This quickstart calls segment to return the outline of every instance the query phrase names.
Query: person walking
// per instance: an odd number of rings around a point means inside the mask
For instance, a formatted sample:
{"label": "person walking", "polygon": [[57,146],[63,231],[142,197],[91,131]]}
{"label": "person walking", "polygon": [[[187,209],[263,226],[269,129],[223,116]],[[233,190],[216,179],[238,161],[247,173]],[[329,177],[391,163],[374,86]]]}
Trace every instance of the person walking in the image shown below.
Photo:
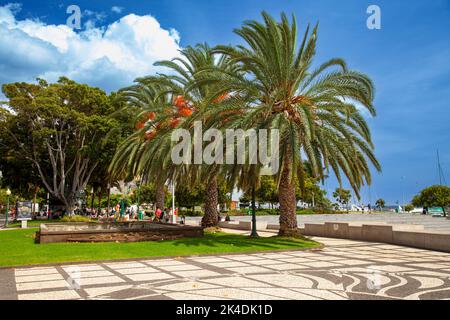
{"label": "person walking", "polygon": [[155,220],[156,222],[160,222],[162,217],[162,210],[158,207],[155,212]]}

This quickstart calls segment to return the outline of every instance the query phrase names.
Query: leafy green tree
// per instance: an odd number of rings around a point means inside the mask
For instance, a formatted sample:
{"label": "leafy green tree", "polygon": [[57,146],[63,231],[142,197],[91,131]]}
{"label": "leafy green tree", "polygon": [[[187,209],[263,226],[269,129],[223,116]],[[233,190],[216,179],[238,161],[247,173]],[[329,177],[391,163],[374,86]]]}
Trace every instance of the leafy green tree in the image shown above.
{"label": "leafy green tree", "polygon": [[204,203],[205,193],[205,185],[198,184],[194,186],[189,186],[185,185],[177,187],[175,193],[175,200],[177,204],[181,207],[192,208],[196,206],[202,205]]}
{"label": "leafy green tree", "polygon": [[347,207],[347,213],[348,211],[348,205],[351,198],[351,191],[346,189],[341,188],[337,188],[333,194],[333,197],[337,199],[335,200],[340,204],[345,207]]}
{"label": "leafy green tree", "polygon": [[221,83],[222,92],[232,92],[232,99],[214,112],[221,115],[221,111],[232,110],[239,115],[232,119],[234,127],[268,129],[275,128],[279,130],[281,136],[279,150],[281,169],[276,176],[279,187],[278,191],[280,207],[280,235],[298,235],[296,208],[296,183],[297,177],[304,183],[304,156],[310,164],[315,178],[322,179],[332,169],[340,183],[344,175],[357,195],[362,185],[371,183],[370,163],[378,170],[382,170],[373,153],[374,148],[369,128],[360,110],[364,107],[372,116],[376,114],[373,104],[374,96],[374,87],[369,77],[359,72],[348,69],[344,59],[332,59],[313,69],[313,61],[316,51],[318,25],[311,31],[308,27],[299,46],[297,46],[297,25],[294,17],[291,22],[284,13],[279,23],[263,11],[263,23],[252,21],[245,22],[243,27],[234,31],[242,38],[244,43],[238,47],[226,46],[217,46],[216,52],[226,55],[243,73],[233,72],[217,74],[217,78]]}
{"label": "leafy green tree", "polygon": [[301,200],[306,203],[316,206],[321,206],[325,205],[326,194],[325,190],[322,190],[318,184],[317,180],[311,177],[306,177],[303,182],[303,188],[300,187],[300,182],[297,186],[296,193],[296,198]]}
{"label": "leafy green tree", "polygon": [[[5,109],[0,108],[0,172],[2,172],[2,178],[0,182],[0,186],[7,187],[14,193],[20,195],[25,199],[29,200],[33,199],[34,203],[36,203],[41,200],[40,196],[45,196],[45,191],[42,187],[42,183],[38,172],[35,166],[32,162],[17,156],[15,148],[11,148],[11,143],[15,143],[11,139],[8,130],[9,126],[7,124],[14,120],[14,115]],[[44,171],[48,172],[48,165],[42,165]],[[26,131],[17,131],[17,135],[26,134]],[[28,140],[27,136],[23,135],[20,140]]]}
{"label": "leafy green tree", "polygon": [[385,200],[380,198],[380,199],[377,200],[375,204],[377,208],[379,208],[380,211],[384,208],[386,204]]}
{"label": "leafy green tree", "polygon": [[446,207],[450,205],[450,187],[440,185],[436,185],[427,188],[421,191],[418,195],[413,198],[412,204],[415,206],[434,207],[438,207],[442,208],[445,216],[446,214]]}
{"label": "leafy green tree", "polygon": [[[149,184],[144,184],[140,186],[140,196],[139,194],[140,199],[140,203],[155,203],[156,191],[155,185],[151,183],[147,183]],[[130,198],[135,203],[137,203],[138,199],[138,189],[134,190]]]}
{"label": "leafy green tree", "polygon": [[243,204],[247,204],[246,205],[250,203],[251,201],[251,195],[250,195],[246,193],[245,193],[239,198],[239,202]]}
{"label": "leafy green tree", "polygon": [[278,202],[278,190],[276,183],[272,177],[268,176],[262,176],[261,179],[260,185],[258,189],[256,191],[256,197],[259,202],[268,203],[270,203],[273,208],[273,204]]}
{"label": "leafy green tree", "polygon": [[114,110],[108,96],[102,90],[77,83],[63,77],[56,83],[50,84],[39,78],[37,84],[17,83],[3,85],[3,92],[9,100],[8,104],[14,113],[5,124],[6,135],[2,135],[1,145],[17,158],[32,164],[40,178],[41,183],[52,196],[62,202],[69,214],[73,214],[77,195],[80,191],[85,189],[89,183],[95,170],[99,168],[102,156],[108,149],[113,147],[118,139],[114,134],[109,134],[112,128],[119,124],[109,116]]}
{"label": "leafy green tree", "polygon": [[414,205],[410,204],[405,206],[405,211],[409,213],[410,212],[413,210],[414,210]]}
{"label": "leafy green tree", "polygon": [[[184,185],[180,185],[176,187],[175,194],[175,200],[178,206],[190,208],[197,206],[204,205],[207,199],[207,195],[206,188],[208,187],[207,183],[203,183],[197,182],[192,186]],[[231,200],[229,190],[226,184],[223,179],[218,178],[218,204],[226,204],[228,205]]]}

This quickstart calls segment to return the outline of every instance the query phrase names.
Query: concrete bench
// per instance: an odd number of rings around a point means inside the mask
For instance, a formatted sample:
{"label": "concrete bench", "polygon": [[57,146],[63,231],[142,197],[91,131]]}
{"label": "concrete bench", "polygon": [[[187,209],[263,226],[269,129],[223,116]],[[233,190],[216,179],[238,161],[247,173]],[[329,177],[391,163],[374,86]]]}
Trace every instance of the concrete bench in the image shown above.
{"label": "concrete bench", "polygon": [[[231,221],[227,222],[219,222],[219,227],[223,228],[239,230],[243,230],[250,231],[252,227],[252,222],[250,221]],[[267,228],[267,222],[257,221],[256,225],[258,230],[266,230]]]}
{"label": "concrete bench", "polygon": [[433,232],[425,231],[423,225],[404,225],[400,224],[396,225],[389,225],[385,223],[364,224],[356,223],[327,222],[325,223],[306,223],[302,234],[309,236],[313,236],[353,240],[375,242],[392,244],[446,252],[450,252],[450,232]]}

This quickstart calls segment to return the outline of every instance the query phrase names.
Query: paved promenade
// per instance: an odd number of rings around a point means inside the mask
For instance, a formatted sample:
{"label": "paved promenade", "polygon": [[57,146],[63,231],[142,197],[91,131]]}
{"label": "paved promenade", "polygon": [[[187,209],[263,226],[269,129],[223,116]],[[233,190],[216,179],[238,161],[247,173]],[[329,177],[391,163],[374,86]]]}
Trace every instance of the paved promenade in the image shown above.
{"label": "paved promenade", "polygon": [[183,299],[196,300],[219,299],[293,299],[297,300],[330,299],[450,299],[450,254],[383,244],[331,239],[315,238],[327,245],[324,249],[304,252],[296,251],[252,254],[224,255],[170,259],[137,260],[122,262],[100,262],[85,264],[9,269],[0,269],[0,299]]}
{"label": "paved promenade", "polygon": [[[408,214],[404,213],[400,214],[394,213],[373,213],[371,214],[353,214],[309,215],[298,215],[298,226],[303,228],[305,223],[343,222],[374,223],[398,224],[419,225],[423,225],[425,230],[434,231],[450,232],[450,220],[445,218],[439,217],[426,216],[419,214]],[[264,221],[270,224],[279,224],[279,216],[258,216],[257,221]],[[251,221],[251,216],[245,216],[241,217],[232,217],[232,220],[243,221]],[[188,217],[186,221],[197,225],[201,218],[197,217]]]}

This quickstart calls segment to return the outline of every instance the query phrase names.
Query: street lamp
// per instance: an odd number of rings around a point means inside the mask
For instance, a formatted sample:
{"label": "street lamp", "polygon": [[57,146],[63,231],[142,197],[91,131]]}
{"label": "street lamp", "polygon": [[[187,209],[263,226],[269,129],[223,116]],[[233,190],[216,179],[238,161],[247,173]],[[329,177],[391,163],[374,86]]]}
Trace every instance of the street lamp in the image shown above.
{"label": "street lamp", "polygon": [[140,204],[141,186],[141,177],[139,176],[137,177],[136,178],[136,182],[138,194],[137,195],[137,212],[138,220],[142,220],[142,217],[140,213]]}
{"label": "street lamp", "polygon": [[9,188],[6,191],[7,199],[6,214],[5,223],[5,227],[9,226],[8,225],[8,221],[9,205],[9,198],[11,194],[11,192]]}
{"label": "street lamp", "polygon": [[259,237],[257,232],[256,217],[256,203],[255,205],[256,200],[256,196],[255,185],[253,185],[252,190],[252,226],[251,237]]}
{"label": "street lamp", "polygon": [[172,223],[175,224],[177,223],[177,220],[175,204],[175,181],[173,181],[172,184]]}

